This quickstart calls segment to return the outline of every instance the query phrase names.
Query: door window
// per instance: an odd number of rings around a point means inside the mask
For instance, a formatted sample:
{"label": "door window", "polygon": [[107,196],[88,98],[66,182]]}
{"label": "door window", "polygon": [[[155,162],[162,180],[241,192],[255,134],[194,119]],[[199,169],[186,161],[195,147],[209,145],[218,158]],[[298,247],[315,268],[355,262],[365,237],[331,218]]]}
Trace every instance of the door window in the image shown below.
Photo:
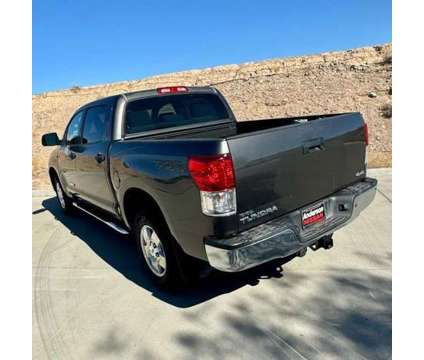
{"label": "door window", "polygon": [[106,140],[107,136],[108,120],[109,111],[107,106],[95,106],[95,107],[89,108],[86,112],[83,131],[82,142],[84,144],[90,144],[95,143]]}
{"label": "door window", "polygon": [[78,112],[80,113],[75,114],[71,121],[70,122],[67,131],[66,140],[67,144],[72,145],[81,143],[81,139],[80,135],[81,131],[81,127],[83,116],[83,111]]}

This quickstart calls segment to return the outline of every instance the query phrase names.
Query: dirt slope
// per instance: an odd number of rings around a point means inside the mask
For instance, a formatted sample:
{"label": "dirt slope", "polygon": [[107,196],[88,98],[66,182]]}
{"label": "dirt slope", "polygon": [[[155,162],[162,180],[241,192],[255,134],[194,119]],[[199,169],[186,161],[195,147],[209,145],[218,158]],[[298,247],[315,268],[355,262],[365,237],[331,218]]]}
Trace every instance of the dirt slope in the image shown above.
{"label": "dirt slope", "polygon": [[69,118],[78,107],[95,99],[119,93],[146,89],[169,85],[214,85],[225,95],[239,121],[264,118],[337,112],[358,111],[362,112],[369,126],[370,132],[369,163],[371,167],[384,167],[391,166],[391,111],[392,77],[391,44],[387,44],[338,52],[332,52],[309,56],[275,59],[265,61],[223,66],[161,75],[139,80],[80,88],[76,87],[62,91],[51,92],[33,96],[33,188],[41,189],[49,186],[47,174],[47,163],[50,149],[40,146],[40,138],[43,133],[55,131],[61,134]]}

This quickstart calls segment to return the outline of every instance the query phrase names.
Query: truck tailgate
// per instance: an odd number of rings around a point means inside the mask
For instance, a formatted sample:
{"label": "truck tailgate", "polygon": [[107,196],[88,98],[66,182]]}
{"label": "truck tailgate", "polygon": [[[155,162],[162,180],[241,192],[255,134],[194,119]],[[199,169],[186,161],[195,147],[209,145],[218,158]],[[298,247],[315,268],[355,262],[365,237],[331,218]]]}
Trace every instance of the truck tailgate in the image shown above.
{"label": "truck tailgate", "polygon": [[227,141],[233,160],[236,181],[238,224],[239,232],[317,201],[365,177],[365,150],[364,121],[360,113],[349,113],[340,115],[319,118],[304,122],[228,137]]}

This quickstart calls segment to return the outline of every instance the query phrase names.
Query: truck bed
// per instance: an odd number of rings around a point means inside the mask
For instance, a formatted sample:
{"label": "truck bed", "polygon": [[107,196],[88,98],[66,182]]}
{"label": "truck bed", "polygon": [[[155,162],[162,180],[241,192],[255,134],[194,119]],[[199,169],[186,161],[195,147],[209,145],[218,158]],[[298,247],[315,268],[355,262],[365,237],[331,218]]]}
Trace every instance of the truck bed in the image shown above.
{"label": "truck bed", "polygon": [[365,155],[364,122],[360,113],[345,113],[341,114],[332,114],[235,122],[191,129],[153,136],[148,139],[169,140],[224,140],[227,144],[233,160],[236,181],[237,197],[238,231],[242,231],[276,217],[310,204],[364,178],[365,174]]}

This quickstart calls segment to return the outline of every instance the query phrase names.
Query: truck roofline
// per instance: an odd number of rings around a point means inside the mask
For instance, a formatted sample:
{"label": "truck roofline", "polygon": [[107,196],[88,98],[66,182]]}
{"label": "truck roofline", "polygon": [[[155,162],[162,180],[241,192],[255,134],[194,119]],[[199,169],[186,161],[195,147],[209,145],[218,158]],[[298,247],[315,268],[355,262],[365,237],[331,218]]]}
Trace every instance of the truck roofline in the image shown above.
{"label": "truck roofline", "polygon": [[[124,96],[127,100],[127,101],[131,101],[149,97],[154,96],[162,96],[158,93],[157,89],[159,88],[155,88],[153,89],[149,89],[140,91],[130,92],[124,93],[120,95]],[[218,92],[214,87],[210,86],[183,86],[187,88],[189,93],[214,93],[216,94]],[[176,93],[172,95],[178,95],[178,93]]]}
{"label": "truck roofline", "polygon": [[[73,115],[78,112],[88,107],[100,105],[104,105],[115,102],[121,98],[125,99],[125,101],[131,101],[154,96],[163,96],[157,93],[157,88],[153,88],[155,89],[150,89],[131,92],[127,92],[106,97],[100,98],[96,100],[92,101],[81,106],[74,111]],[[183,86],[188,89],[190,93],[219,93],[218,90],[211,86],[204,86],[200,87],[194,86]],[[177,93],[172,95],[179,95]]]}

